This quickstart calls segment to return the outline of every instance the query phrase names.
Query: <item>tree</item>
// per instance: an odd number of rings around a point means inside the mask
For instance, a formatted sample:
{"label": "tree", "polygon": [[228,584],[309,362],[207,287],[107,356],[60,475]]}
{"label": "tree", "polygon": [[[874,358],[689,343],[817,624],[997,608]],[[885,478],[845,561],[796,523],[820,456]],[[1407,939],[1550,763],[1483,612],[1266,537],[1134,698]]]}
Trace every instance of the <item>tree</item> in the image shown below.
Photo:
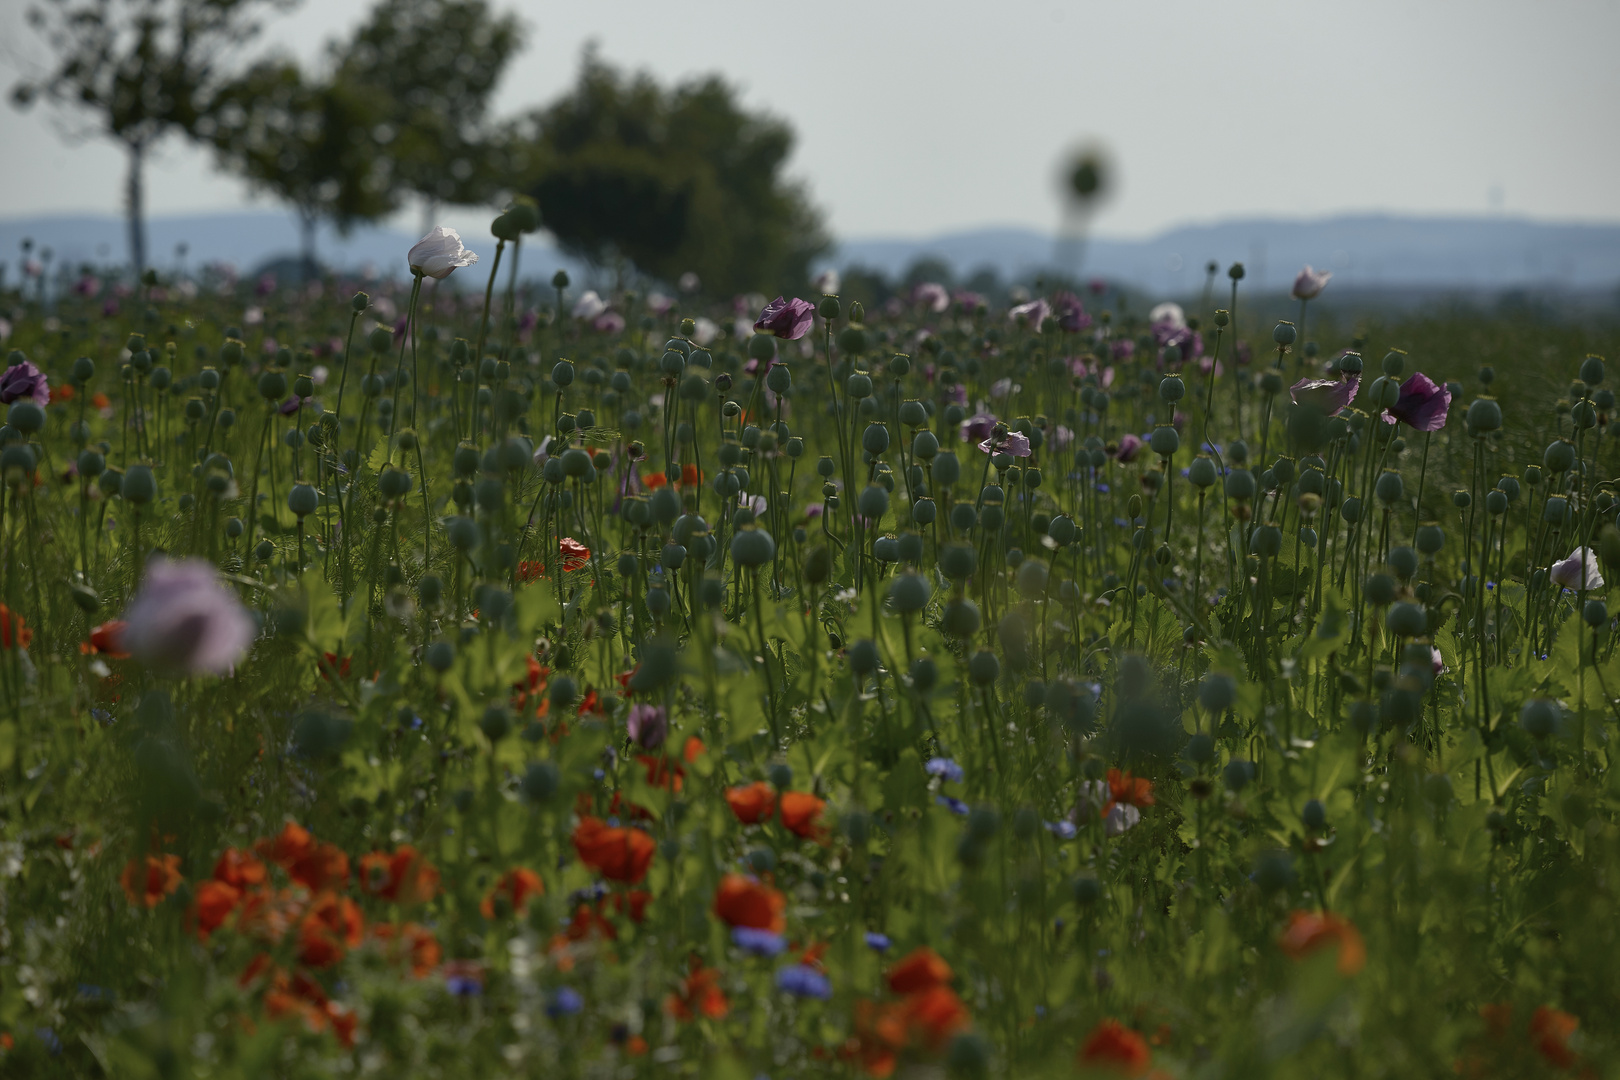
{"label": "tree", "polygon": [[781,176],[794,139],[790,127],[777,119],[743,111],[732,88],[715,75],[665,90],[644,74],[628,79],[587,51],[575,90],[530,118],[535,176],[530,185],[547,226],[568,251],[605,266],[626,258],[644,273],[671,282],[687,271],[696,272],[708,290],[725,294],[770,286],[792,291],[805,285],[810,261],[828,246],[818,215],[802,189]]}
{"label": "tree", "polygon": [[299,222],[305,276],[312,277],[318,272],[315,247],[316,225],[327,219],[343,234],[359,222],[379,219],[397,208],[397,182],[386,147],[392,135],[388,103],[369,89],[342,78],[340,72],[327,79],[308,78],[290,61],[268,60],[254,66],[220,92],[218,106],[202,128],[210,137],[221,165],[245,178],[253,188],[275,195],[292,206]]}
{"label": "tree", "polygon": [[523,27],[513,15],[495,17],[484,0],[381,0],[347,43],[330,47],[339,80],[369,90],[388,105],[387,121],[393,133],[389,151],[398,186],[423,198],[430,219],[437,204],[492,204],[513,187],[504,171],[503,142],[486,131],[489,100],[506,66],[523,44]]}
{"label": "tree", "polygon": [[289,8],[295,0],[46,0],[29,8],[27,19],[54,54],[54,66],[37,78],[25,78],[13,87],[13,102],[22,109],[41,99],[94,113],[97,133],[122,145],[128,161],[125,191],[131,261],[138,276],[146,267],[143,172],[146,157],[157,142],[173,132],[191,134],[214,107],[217,92],[227,79],[230,58],[258,33],[260,10]]}

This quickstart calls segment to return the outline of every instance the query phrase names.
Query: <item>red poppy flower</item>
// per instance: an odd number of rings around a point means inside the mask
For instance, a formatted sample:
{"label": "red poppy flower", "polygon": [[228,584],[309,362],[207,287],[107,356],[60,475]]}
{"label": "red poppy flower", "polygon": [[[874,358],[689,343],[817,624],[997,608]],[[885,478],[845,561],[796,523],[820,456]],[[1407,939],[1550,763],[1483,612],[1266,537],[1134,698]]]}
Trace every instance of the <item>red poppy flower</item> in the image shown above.
{"label": "red poppy flower", "polygon": [[564,537],[559,540],[559,553],[562,558],[562,567],[565,572],[577,571],[588,565],[591,557],[591,550],[583,544],[571,537]]}
{"label": "red poppy flower", "polygon": [[908,996],[901,1007],[910,1034],[933,1050],[937,1050],[949,1039],[968,1025],[969,1015],[966,1007],[950,987],[939,985]]}
{"label": "red poppy flower", "polygon": [[329,681],[334,673],[341,679],[347,679],[350,673],[352,658],[348,657],[339,657],[336,653],[324,652],[318,670],[322,677]]}
{"label": "red poppy flower", "polygon": [[754,879],[736,873],[728,873],[723,878],[717,890],[714,905],[715,914],[730,926],[739,926],[781,933],[786,924],[785,916],[786,898],[777,890]]}
{"label": "red poppy flower", "polygon": [[92,629],[88,639],[80,645],[81,653],[87,655],[104,655],[111,659],[127,659],[131,655],[121,647],[120,636],[127,624],[121,620],[110,620]]}
{"label": "red poppy flower", "polygon": [[682,467],[680,480],[676,482],[678,487],[685,488],[700,486],[704,481],[704,476],[695,464],[688,463]]}
{"label": "red poppy flower", "polygon": [[646,474],[641,477],[642,486],[649,491],[655,491],[663,487],[667,484],[668,480],[667,476],[662,472],[655,472]]}
{"label": "red poppy flower", "polygon": [[431,899],[439,889],[440,873],[410,845],[404,845],[391,854],[379,851],[369,853],[360,857],[360,884],[363,891],[386,900],[405,904],[424,903]]}
{"label": "red poppy flower", "polygon": [[0,648],[7,650],[15,648],[26,648],[31,644],[33,633],[26,626],[22,617],[14,613],[4,604],[0,602]]}
{"label": "red poppy flower", "polygon": [[760,824],[767,821],[774,815],[776,808],[776,796],[770,785],[761,780],[750,784],[733,787],[725,791],[725,798],[737,819],[744,824]]}
{"label": "red poppy flower", "polygon": [[1136,777],[1130,772],[1115,768],[1108,771],[1107,776],[1111,803],[1123,803],[1141,808],[1154,805],[1155,801],[1152,792],[1152,781],[1146,778]]}
{"label": "red poppy flower", "polygon": [[689,975],[683,980],[680,991],[672,994],[666,999],[666,1010],[679,1021],[691,1021],[697,1013],[715,1020],[724,1018],[729,1013],[729,1002],[719,984],[721,973],[716,969],[704,967],[693,957]]}
{"label": "red poppy flower", "polygon": [[587,816],[575,828],[572,839],[577,853],[584,864],[609,880],[630,884],[638,883],[647,875],[656,845],[648,834],[635,829],[608,826],[599,819]]}
{"label": "red poppy flower", "polygon": [[887,980],[891,991],[900,994],[916,993],[949,983],[953,976],[952,969],[937,953],[927,946],[920,946],[896,963],[887,973]]}
{"label": "red poppy flower", "polygon": [[1579,1027],[1579,1019],[1571,1014],[1546,1006],[1539,1006],[1532,1016],[1529,1031],[1538,1052],[1551,1063],[1560,1068],[1570,1068],[1577,1063],[1577,1055],[1567,1046],[1567,1040]]}
{"label": "red poppy flower", "polygon": [[827,831],[819,820],[826,803],[820,798],[807,792],[786,792],[781,796],[780,805],[783,824],[790,832],[807,839],[821,839]]}
{"label": "red poppy flower", "polygon": [[499,878],[494,886],[481,902],[480,911],[485,919],[492,920],[496,917],[498,899],[502,902],[503,910],[520,914],[525,910],[531,897],[543,895],[544,889],[540,877],[533,871],[519,866],[508,871]]}
{"label": "red poppy flower", "polygon": [[150,855],[142,859],[131,859],[126,865],[120,877],[120,883],[130,903],[152,908],[176,890],[183,879],[179,871],[180,858],[176,855]]}
{"label": "red poppy flower", "polygon": [[1353,976],[1365,966],[1366,952],[1362,937],[1352,924],[1330,913],[1315,913],[1295,911],[1290,914],[1290,923],[1278,942],[1283,951],[1296,961],[1329,944],[1336,943],[1338,947],[1338,970],[1342,976]]}
{"label": "red poppy flower", "polygon": [[244,890],[250,886],[262,884],[266,878],[266,869],[263,863],[252,854],[236,848],[226,848],[220,855],[213,870],[214,879],[233,886],[240,890]]}
{"label": "red poppy flower", "polygon": [[1085,1066],[1113,1071],[1125,1076],[1136,1077],[1146,1072],[1151,1062],[1151,1052],[1141,1035],[1113,1019],[1104,1019],[1092,1031],[1080,1049],[1079,1062]]}
{"label": "red poppy flower", "polygon": [[239,888],[219,880],[208,880],[198,886],[192,916],[192,920],[200,939],[206,942],[214,930],[222,926],[242,898],[242,892]]}
{"label": "red poppy flower", "polygon": [[363,939],[363,923],[359,909],[349,897],[340,897],[330,892],[322,892],[312,903],[300,924],[298,957],[301,963],[317,968],[329,967],[341,960],[347,949],[357,947]]}

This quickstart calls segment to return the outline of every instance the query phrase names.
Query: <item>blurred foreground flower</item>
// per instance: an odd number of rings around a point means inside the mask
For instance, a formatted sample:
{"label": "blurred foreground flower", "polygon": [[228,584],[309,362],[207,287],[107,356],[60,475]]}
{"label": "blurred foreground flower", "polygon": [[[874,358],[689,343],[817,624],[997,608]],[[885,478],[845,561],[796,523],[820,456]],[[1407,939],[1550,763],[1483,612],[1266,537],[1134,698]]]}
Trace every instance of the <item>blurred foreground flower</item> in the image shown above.
{"label": "blurred foreground flower", "polygon": [[170,560],[159,555],[148,564],[142,585],[122,617],[125,626],[116,645],[162,673],[179,676],[229,673],[246,652],[256,633],[255,624],[234,593],[224,586],[214,566],[199,560]]}
{"label": "blurred foreground flower", "polygon": [[1366,949],[1360,933],[1351,923],[1330,913],[1317,913],[1294,911],[1290,916],[1290,921],[1279,942],[1283,952],[1297,961],[1330,944],[1336,944],[1338,949],[1337,967],[1341,975],[1353,976],[1364,967],[1366,960]]}
{"label": "blurred foreground flower", "polygon": [[1304,300],[1312,299],[1320,294],[1333,274],[1329,271],[1316,271],[1308,264],[1300,271],[1293,283],[1291,294],[1295,299]]}
{"label": "blurred foreground flower", "polygon": [[464,247],[459,233],[454,229],[442,225],[436,227],[410,249],[408,257],[409,267],[412,273],[441,280],[447,277],[457,268],[469,266],[478,262],[478,256]]}
{"label": "blurred foreground flower", "polygon": [[1319,409],[1324,415],[1331,416],[1347,406],[1355,397],[1359,390],[1360,374],[1353,374],[1347,379],[1301,379],[1290,388],[1290,397],[1295,405],[1310,405]]}

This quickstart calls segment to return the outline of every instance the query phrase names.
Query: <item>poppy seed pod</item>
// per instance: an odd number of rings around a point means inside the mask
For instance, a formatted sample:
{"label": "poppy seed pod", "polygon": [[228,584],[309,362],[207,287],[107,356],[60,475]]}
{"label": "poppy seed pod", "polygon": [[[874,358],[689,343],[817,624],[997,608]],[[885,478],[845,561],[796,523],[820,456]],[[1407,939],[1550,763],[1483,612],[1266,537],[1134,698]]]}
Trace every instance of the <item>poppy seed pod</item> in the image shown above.
{"label": "poppy seed pod", "polygon": [[928,583],[921,575],[913,573],[903,573],[894,578],[889,590],[889,599],[891,607],[897,612],[903,614],[914,613],[926,607],[931,593]]}
{"label": "poppy seed pod", "polygon": [[1172,456],[1179,450],[1180,442],[1179,435],[1173,426],[1161,425],[1152,432],[1149,442],[1150,449],[1159,456],[1167,458]]}
{"label": "poppy seed pod", "polygon": [[1381,367],[1385,375],[1394,378],[1403,374],[1405,363],[1405,354],[1403,350],[1396,349],[1388,352],[1382,361]]}
{"label": "poppy seed pod", "polygon": [[935,459],[932,467],[931,476],[933,483],[942,489],[950,489],[960,478],[960,461],[954,451],[941,451]]}
{"label": "poppy seed pod", "polygon": [[876,671],[880,665],[879,653],[875,643],[869,639],[861,639],[850,646],[847,656],[851,671],[858,676],[868,675]]}
{"label": "poppy seed pod", "polygon": [[858,400],[869,398],[873,391],[873,385],[870,376],[863,373],[857,372],[850,375],[846,381],[846,392],[848,397]]}
{"label": "poppy seed pod", "polygon": [[730,546],[731,557],[738,565],[746,567],[757,567],[769,562],[775,555],[776,545],[769,533],[762,529],[752,528],[738,533],[733,539]]}
{"label": "poppy seed pod", "polygon": [[1280,346],[1288,346],[1293,344],[1297,335],[1297,329],[1292,322],[1284,320],[1277,323],[1273,331],[1273,341]]}
{"label": "poppy seed pod", "polygon": [[941,628],[948,635],[955,638],[968,639],[978,632],[982,621],[979,609],[972,600],[965,598],[958,598],[947,604],[941,618]]}
{"label": "poppy seed pod", "polygon": [[1392,505],[1401,500],[1404,489],[1403,482],[1400,474],[1392,470],[1386,470],[1378,478],[1375,484],[1375,496],[1386,505]]}
{"label": "poppy seed pod", "polygon": [[934,460],[939,451],[939,444],[937,436],[930,430],[924,429],[917,432],[913,440],[912,453],[917,460],[925,462]]}
{"label": "poppy seed pod", "polygon": [[1050,579],[1050,570],[1044,560],[1030,557],[1019,564],[1015,579],[1017,590],[1027,599],[1035,600],[1044,598]]}
{"label": "poppy seed pod", "polygon": [[898,412],[899,422],[909,427],[916,428],[926,423],[928,418],[927,410],[921,401],[914,399],[907,399],[901,403]]}
{"label": "poppy seed pod", "polygon": [[1485,506],[1488,512],[1494,515],[1501,515],[1508,509],[1509,503],[1507,495],[1501,490],[1494,489],[1485,496]]}
{"label": "poppy seed pod", "polygon": [[1550,444],[1544,453],[1543,466],[1548,473],[1556,476],[1572,468],[1575,464],[1576,454],[1574,444],[1566,439],[1560,439]]}
{"label": "poppy seed pod", "polygon": [[1554,732],[1561,718],[1561,711],[1556,702],[1546,699],[1531,699],[1522,706],[1519,718],[1520,727],[1528,734],[1537,739],[1545,738]]}
{"label": "poppy seed pod", "polygon": [[1000,673],[1000,662],[993,652],[981,649],[970,657],[968,663],[969,677],[974,684],[981,686],[988,686],[996,681]]}
{"label": "poppy seed pod", "polygon": [[882,454],[888,449],[889,441],[889,434],[885,426],[880,423],[872,423],[866,428],[862,436],[862,446],[865,451],[875,457]]}
{"label": "poppy seed pod", "polygon": [[913,522],[920,525],[931,525],[937,517],[937,506],[931,498],[918,498],[911,504],[911,517]]}
{"label": "poppy seed pod", "polygon": [[296,484],[290,490],[287,504],[289,509],[296,517],[303,518],[314,512],[318,507],[319,499],[317,491],[313,486],[306,484]]}
{"label": "poppy seed pod", "polygon": [[803,572],[806,581],[812,585],[818,585],[824,583],[830,575],[831,569],[831,554],[828,548],[822,545],[818,545],[809,551],[805,558]]}
{"label": "poppy seed pod", "polygon": [[149,503],[156,497],[156,482],[152,470],[145,464],[137,464],[129,467],[122,477],[119,488],[119,494],[125,501],[138,505]]}
{"label": "poppy seed pod", "polygon": [[1047,534],[1052,540],[1061,546],[1066,546],[1074,542],[1078,533],[1078,528],[1074,520],[1066,515],[1060,515],[1051,519],[1048,525]]}
{"label": "poppy seed pod", "polygon": [[1583,609],[1582,616],[1583,620],[1589,627],[1596,629],[1608,623],[1608,614],[1606,606],[1603,600],[1594,598],[1587,601]]}
{"label": "poppy seed pod", "polygon": [[1256,480],[1252,473],[1246,469],[1233,469],[1227,475],[1224,486],[1227,497],[1238,499],[1248,499],[1254,497],[1258,490]]}
{"label": "poppy seed pod", "polygon": [[1482,434],[1498,431],[1502,425],[1502,415],[1500,404],[1492,397],[1481,397],[1475,399],[1470,405],[1465,417],[1465,422],[1471,433]]}
{"label": "poppy seed pod", "polygon": [[1192,462],[1188,473],[1190,482],[1195,486],[1201,489],[1205,489],[1213,485],[1217,477],[1217,471],[1214,461],[1206,455],[1201,455]]}
{"label": "poppy seed pod", "polygon": [[1419,560],[1416,552],[1411,547],[1402,546],[1391,549],[1386,562],[1397,576],[1404,581],[1409,581],[1417,572]]}
{"label": "poppy seed pod", "polygon": [[1386,615],[1385,624],[1387,630],[1399,637],[1416,637],[1427,633],[1427,617],[1423,608],[1413,603],[1401,602],[1391,605]]}
{"label": "poppy seed pod", "polygon": [[1274,525],[1260,525],[1253,530],[1250,542],[1250,553],[1268,558],[1277,556],[1281,552],[1282,538],[1280,528]]}
{"label": "poppy seed pod", "polygon": [[862,491],[857,501],[856,508],[859,515],[874,523],[878,522],[887,514],[889,507],[889,494],[884,488],[876,484],[870,484]]}
{"label": "poppy seed pod", "polygon": [[895,563],[900,561],[900,556],[898,540],[891,536],[880,536],[873,543],[873,557],[882,563]]}

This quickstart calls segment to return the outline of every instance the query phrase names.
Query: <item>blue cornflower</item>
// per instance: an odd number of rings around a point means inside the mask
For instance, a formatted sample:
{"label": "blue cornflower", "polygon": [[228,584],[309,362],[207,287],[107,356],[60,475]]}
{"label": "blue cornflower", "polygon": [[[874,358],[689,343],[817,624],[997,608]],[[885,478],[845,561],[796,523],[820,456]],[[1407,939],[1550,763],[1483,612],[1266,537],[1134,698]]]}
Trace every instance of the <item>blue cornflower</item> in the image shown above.
{"label": "blue cornflower", "polygon": [[583,1010],[583,1001],[580,995],[570,987],[562,987],[555,992],[546,1006],[546,1013],[553,1018],[577,1014]]}
{"label": "blue cornflower", "polygon": [[879,952],[886,952],[892,945],[891,939],[886,935],[876,932],[865,932],[865,942],[868,947]]}
{"label": "blue cornflower", "polygon": [[778,971],[776,981],[778,988],[796,996],[827,1000],[833,995],[831,985],[827,977],[814,969],[804,965],[792,965]]}
{"label": "blue cornflower", "polygon": [[1074,838],[1077,834],[1077,827],[1071,822],[1064,820],[1053,822],[1046,822],[1044,826],[1060,840],[1066,841]]}
{"label": "blue cornflower", "polygon": [[753,955],[765,958],[775,957],[786,949],[786,940],[780,935],[767,930],[743,926],[737,926],[732,929],[731,937],[734,944]]}
{"label": "blue cornflower", "polygon": [[453,996],[479,996],[483,989],[481,980],[473,976],[461,974],[448,974],[446,978],[446,987]]}
{"label": "blue cornflower", "polygon": [[970,811],[968,805],[960,800],[942,794],[936,796],[936,804],[948,807],[953,813],[966,816]]}
{"label": "blue cornflower", "polygon": [[925,771],[930,775],[939,777],[952,782],[961,782],[964,778],[964,772],[960,765],[950,758],[942,757],[932,757],[925,764]]}

